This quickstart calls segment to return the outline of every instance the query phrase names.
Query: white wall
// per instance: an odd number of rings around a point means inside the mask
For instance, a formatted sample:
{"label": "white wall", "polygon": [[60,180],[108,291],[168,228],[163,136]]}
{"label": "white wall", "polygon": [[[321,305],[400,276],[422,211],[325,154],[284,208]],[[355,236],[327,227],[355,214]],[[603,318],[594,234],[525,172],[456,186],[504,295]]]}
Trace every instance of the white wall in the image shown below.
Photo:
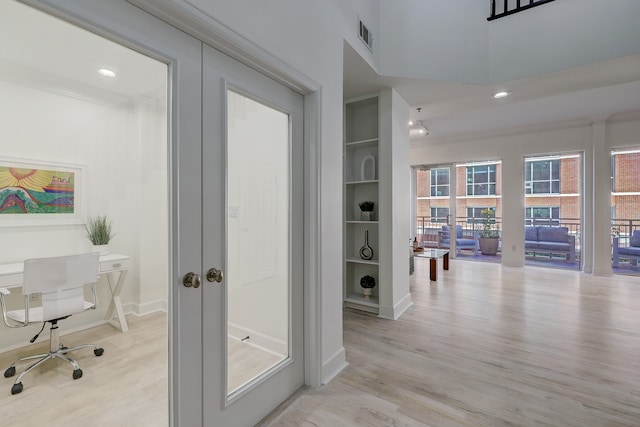
{"label": "white wall", "polygon": [[640,53],[640,26],[637,21],[640,17],[640,3],[636,0],[564,0],[557,1],[489,23],[490,83],[509,81],[553,71],[570,68],[601,61]]}
{"label": "white wall", "polygon": [[486,20],[490,13],[489,0],[460,0],[447,2],[439,0],[395,0],[380,2],[380,34],[378,39],[381,46],[377,67],[380,75],[452,81],[481,84],[504,82],[624,56],[640,53],[640,27],[637,23],[640,12],[640,3],[636,0],[564,0],[554,2],[490,22]]}
{"label": "white wall", "polygon": [[386,89],[381,91],[379,99],[380,119],[379,167],[380,181],[380,241],[388,243],[380,248],[380,280],[384,285],[379,287],[380,297],[380,317],[396,319],[412,304],[409,285],[408,251],[410,231],[409,213],[410,203],[409,135],[407,131],[407,124],[409,120],[409,105],[394,89]]}
{"label": "white wall", "polygon": [[[83,181],[86,211],[83,216],[106,215],[112,220],[115,234],[110,246],[111,252],[131,255],[134,267],[128,274],[122,294],[125,311],[145,311],[166,307],[168,243],[167,232],[167,182],[165,101],[153,100],[134,107],[131,103],[110,106],[0,80],[0,126],[3,137],[1,155],[15,158],[82,165],[84,170]],[[0,263],[18,262],[28,258],[82,253],[92,248],[81,225],[1,227]],[[73,317],[64,323],[66,330],[101,321],[111,297],[104,276],[98,286],[100,302],[98,310]],[[2,348],[24,344],[34,334],[32,328],[2,331]],[[49,339],[45,332],[40,339]],[[12,295],[12,302],[20,301]]]}
{"label": "white wall", "polygon": [[636,117],[623,121],[606,122],[602,120],[591,123],[586,122],[549,129],[530,130],[499,136],[469,136],[452,141],[428,142],[424,141],[413,144],[410,155],[412,165],[433,164],[442,164],[458,162],[502,159],[503,241],[502,261],[504,266],[519,267],[524,265],[524,186],[523,169],[525,156],[574,152],[583,152],[584,168],[582,200],[583,206],[583,243],[582,252],[584,272],[602,274],[611,274],[610,253],[610,225],[608,220],[610,209],[602,209],[602,201],[610,202],[610,148],[637,145],[640,122]]}
{"label": "white wall", "polygon": [[378,74],[391,76],[477,83],[485,83],[488,79],[488,25],[486,19],[489,9],[489,0],[460,0],[452,1],[430,0],[395,0],[380,2],[380,34],[379,38],[380,50],[378,65]]}

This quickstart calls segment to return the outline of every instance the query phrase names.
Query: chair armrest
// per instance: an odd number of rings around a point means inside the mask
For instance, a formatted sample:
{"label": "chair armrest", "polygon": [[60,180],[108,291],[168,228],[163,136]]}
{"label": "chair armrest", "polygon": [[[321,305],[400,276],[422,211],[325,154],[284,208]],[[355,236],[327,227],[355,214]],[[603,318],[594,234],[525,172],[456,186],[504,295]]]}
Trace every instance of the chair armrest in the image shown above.
{"label": "chair armrest", "polygon": [[573,246],[575,247],[576,236],[574,235],[569,234],[568,237],[568,243]]}
{"label": "chair armrest", "polygon": [[10,296],[10,291],[5,288],[0,288],[0,307],[2,312],[2,316],[3,322],[6,326],[10,328],[14,328],[23,327],[28,325],[28,323],[18,323],[8,319],[8,312],[5,301],[5,296]]}

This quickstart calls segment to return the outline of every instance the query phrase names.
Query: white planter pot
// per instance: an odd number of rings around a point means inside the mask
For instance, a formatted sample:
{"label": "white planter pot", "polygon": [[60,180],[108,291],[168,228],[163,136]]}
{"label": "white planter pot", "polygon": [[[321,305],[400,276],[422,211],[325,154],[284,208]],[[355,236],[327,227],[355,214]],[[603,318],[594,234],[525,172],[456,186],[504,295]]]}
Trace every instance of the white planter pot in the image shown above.
{"label": "white planter pot", "polygon": [[92,245],[92,252],[99,252],[100,255],[105,255],[109,254],[109,245],[107,244],[103,245]]}

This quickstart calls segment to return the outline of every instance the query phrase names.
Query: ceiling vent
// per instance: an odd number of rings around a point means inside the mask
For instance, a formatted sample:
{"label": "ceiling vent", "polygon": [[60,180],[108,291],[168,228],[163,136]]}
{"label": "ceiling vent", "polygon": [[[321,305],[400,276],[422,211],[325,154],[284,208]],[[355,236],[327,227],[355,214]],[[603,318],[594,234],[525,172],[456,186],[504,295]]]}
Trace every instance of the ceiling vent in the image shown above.
{"label": "ceiling vent", "polygon": [[368,48],[371,51],[373,51],[373,36],[372,34],[359,17],[358,16],[358,20],[359,32],[358,30],[359,37]]}

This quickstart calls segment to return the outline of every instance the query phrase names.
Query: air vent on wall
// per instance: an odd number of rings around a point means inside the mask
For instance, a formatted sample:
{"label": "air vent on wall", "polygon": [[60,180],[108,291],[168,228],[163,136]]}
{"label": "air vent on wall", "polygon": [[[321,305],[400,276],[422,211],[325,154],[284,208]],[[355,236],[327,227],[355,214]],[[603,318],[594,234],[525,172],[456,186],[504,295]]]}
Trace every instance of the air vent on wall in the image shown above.
{"label": "air vent on wall", "polygon": [[358,30],[359,37],[368,48],[371,52],[372,51],[373,41],[373,36],[372,34],[359,17],[358,16],[358,20],[359,32]]}

